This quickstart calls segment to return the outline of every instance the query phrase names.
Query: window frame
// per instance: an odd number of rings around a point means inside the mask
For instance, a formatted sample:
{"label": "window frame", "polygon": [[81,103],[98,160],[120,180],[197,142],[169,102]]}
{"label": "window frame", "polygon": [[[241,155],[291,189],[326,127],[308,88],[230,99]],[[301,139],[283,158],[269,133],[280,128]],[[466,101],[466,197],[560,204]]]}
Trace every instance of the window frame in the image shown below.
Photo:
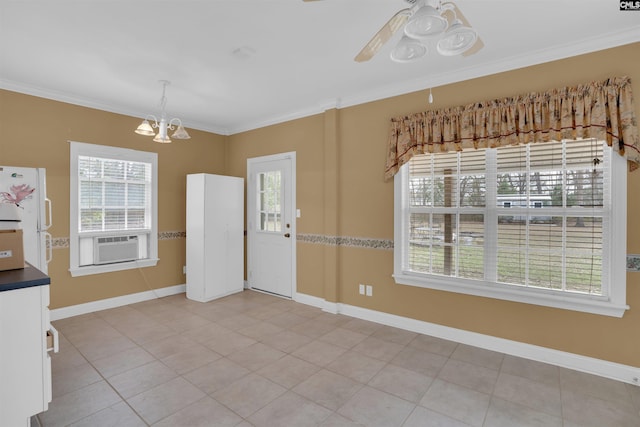
{"label": "window frame", "polygon": [[[70,239],[69,243],[70,253],[70,274],[74,277],[155,266],[158,261],[158,210],[157,206],[158,194],[158,172],[157,153],[141,151],[124,148],[91,144],[73,141],[69,141],[70,145]],[[79,233],[79,201],[80,181],[78,175],[79,156],[96,157],[116,160],[142,162],[151,164],[151,212],[150,229],[134,230],[125,230],[94,231]],[[146,234],[148,242],[148,250],[146,258],[130,261],[96,265],[80,265],[80,239],[87,236],[116,235],[132,235],[134,234]]]}
{"label": "window frame", "polygon": [[[394,281],[399,284],[517,302],[622,318],[625,311],[630,308],[626,305],[626,232],[627,196],[627,163],[625,158],[614,152],[609,152],[611,177],[609,184],[603,191],[609,191],[612,205],[611,209],[609,237],[610,244],[607,260],[607,274],[602,279],[602,288],[608,290],[608,296],[590,295],[556,291],[539,288],[523,287],[482,280],[476,280],[407,271],[403,269],[404,257],[408,252],[409,238],[409,164],[404,164],[394,178]],[[486,176],[490,178],[490,171]]]}

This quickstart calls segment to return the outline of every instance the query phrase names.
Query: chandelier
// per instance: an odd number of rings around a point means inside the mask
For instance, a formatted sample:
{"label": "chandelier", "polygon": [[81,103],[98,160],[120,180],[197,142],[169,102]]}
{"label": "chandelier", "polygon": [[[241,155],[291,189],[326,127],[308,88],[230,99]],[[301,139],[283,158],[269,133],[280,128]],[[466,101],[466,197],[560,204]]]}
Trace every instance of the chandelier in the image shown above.
{"label": "chandelier", "polygon": [[[171,83],[166,80],[161,80],[159,81],[163,86],[162,96],[160,101],[161,113],[159,122],[155,115],[147,115],[140,125],[136,128],[135,133],[147,136],[155,136],[152,141],[160,143],[170,143],[172,142],[168,135],[168,130],[175,131],[172,135],[172,138],[179,139],[190,139],[190,136],[184,128],[180,119],[174,118],[167,120],[165,108],[167,100],[165,95],[167,86]],[[158,129],[157,136],[153,129]],[[153,120],[150,124],[149,119]]]}

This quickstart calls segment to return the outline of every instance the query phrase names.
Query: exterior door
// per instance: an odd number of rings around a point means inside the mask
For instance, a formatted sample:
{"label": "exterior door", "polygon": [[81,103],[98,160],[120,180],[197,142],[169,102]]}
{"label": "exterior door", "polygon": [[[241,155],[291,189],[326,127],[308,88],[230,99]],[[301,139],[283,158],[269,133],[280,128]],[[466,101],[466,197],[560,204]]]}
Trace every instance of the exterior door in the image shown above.
{"label": "exterior door", "polygon": [[295,212],[295,151],[276,155],[247,159],[248,185],[247,193],[248,259],[248,281],[251,288],[291,298],[295,291],[295,261],[296,235]]}

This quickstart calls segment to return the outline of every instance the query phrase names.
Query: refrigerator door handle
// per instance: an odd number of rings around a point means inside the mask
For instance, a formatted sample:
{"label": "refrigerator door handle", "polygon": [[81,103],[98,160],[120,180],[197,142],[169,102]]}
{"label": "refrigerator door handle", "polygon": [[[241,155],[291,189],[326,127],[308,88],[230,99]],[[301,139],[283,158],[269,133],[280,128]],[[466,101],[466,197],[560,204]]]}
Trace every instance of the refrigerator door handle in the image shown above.
{"label": "refrigerator door handle", "polygon": [[45,235],[45,239],[47,250],[47,256],[45,262],[47,265],[52,259],[52,247],[53,243],[52,241],[52,237],[50,233],[45,231],[44,233]]}
{"label": "refrigerator door handle", "polygon": [[52,225],[52,203],[50,199],[49,198],[45,198],[45,203],[47,208],[48,216],[48,223],[46,224],[45,225],[43,229],[45,230],[51,227]]}

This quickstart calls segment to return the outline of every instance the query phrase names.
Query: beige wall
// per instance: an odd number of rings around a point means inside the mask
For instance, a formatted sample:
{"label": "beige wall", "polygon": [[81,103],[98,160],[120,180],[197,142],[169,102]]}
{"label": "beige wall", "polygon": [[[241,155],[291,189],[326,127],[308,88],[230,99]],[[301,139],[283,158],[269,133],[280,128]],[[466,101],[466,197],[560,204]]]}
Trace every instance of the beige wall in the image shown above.
{"label": "beige wall", "polygon": [[[205,172],[245,176],[247,158],[290,151],[297,152],[297,206],[303,214],[297,223],[298,234],[393,239],[393,182],[383,180],[386,140],[390,118],[431,108],[440,108],[534,91],[539,91],[622,75],[630,75],[636,94],[640,94],[640,43],[436,88],[434,105],[427,104],[428,90],[324,113],[227,137],[191,130],[192,139],[167,145],[153,144],[150,139],[133,133],[137,119],[0,90],[0,164],[48,168],[48,192],[54,203],[53,237],[69,237],[69,154],[67,140],[125,147],[159,152],[159,231],[185,231],[185,177],[186,173]],[[640,347],[637,343],[640,315],[640,273],[629,273],[627,302],[632,308],[620,319],[399,285],[393,282],[393,253],[389,250],[344,247],[298,242],[297,292],[448,326],[640,367]],[[52,278],[52,308],[60,307],[184,283],[184,238],[159,241],[160,264],[154,268],[74,278],[68,274],[68,249],[55,249],[50,271]],[[640,253],[640,227],[630,220],[640,213],[640,201],[634,196],[640,189],[639,171],[629,175],[628,208],[628,253]],[[357,283],[368,283],[374,285],[374,296],[368,298],[357,294]],[[640,118],[640,100],[636,96],[636,113]]]}
{"label": "beige wall", "polygon": [[[139,119],[6,91],[0,90],[0,165],[30,167],[45,167],[47,172],[47,193],[53,204],[53,225],[50,230],[53,238],[69,238],[69,140],[104,145],[116,146],[158,153],[159,184],[158,231],[185,231],[185,208],[186,174],[202,172],[225,173],[226,137],[189,129],[192,139],[168,144],[156,144],[148,137],[137,135],[133,131],[139,123]],[[185,238],[159,240],[159,261],[157,267],[72,278],[69,272],[69,246],[54,249],[49,271],[52,280],[51,291],[51,309],[185,283],[182,267],[185,263]]]}
{"label": "beige wall", "polygon": [[[298,233],[393,240],[393,181],[385,182],[383,176],[389,119],[396,116],[536,91],[541,91],[624,75],[631,76],[635,93],[640,94],[640,42],[636,44],[435,88],[433,92],[435,103],[427,104],[428,90],[338,110],[330,110],[323,114],[235,135],[229,138],[229,172],[235,175],[245,174],[246,158],[287,151],[297,151],[297,197],[302,216],[298,221]],[[400,285],[393,282],[393,252],[389,250],[324,245],[298,242],[297,288],[299,292],[335,301],[448,326],[640,367],[640,346],[635,338],[640,330],[640,273],[628,273],[628,304],[632,307],[621,319]],[[640,214],[640,202],[634,196],[640,189],[640,171],[629,175],[628,215],[630,219]],[[640,253],[640,226],[629,220],[628,231],[628,253]],[[372,298],[358,295],[358,283],[372,284],[375,290]],[[640,113],[639,94],[635,102],[638,118]]]}

